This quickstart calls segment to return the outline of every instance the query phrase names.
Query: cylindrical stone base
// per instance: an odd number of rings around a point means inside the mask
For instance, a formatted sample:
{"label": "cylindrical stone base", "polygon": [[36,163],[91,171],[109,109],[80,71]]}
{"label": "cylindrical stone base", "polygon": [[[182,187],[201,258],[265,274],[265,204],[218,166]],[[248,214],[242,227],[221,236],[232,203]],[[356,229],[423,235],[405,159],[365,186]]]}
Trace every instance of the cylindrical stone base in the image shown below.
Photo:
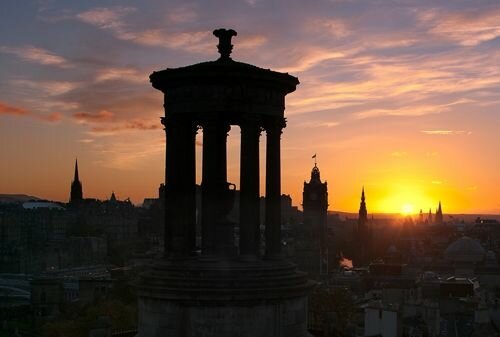
{"label": "cylindrical stone base", "polygon": [[247,306],[214,306],[190,304],[185,304],[178,302],[171,302],[159,299],[143,298],[139,300],[139,333],[137,337],[254,337],[303,337],[307,336],[306,330],[307,326],[307,297],[283,300],[278,302]]}
{"label": "cylindrical stone base", "polygon": [[295,265],[285,261],[242,261],[235,259],[217,258],[205,260],[194,258],[190,260],[169,260],[159,261],[148,271],[142,274],[138,287],[138,307],[139,317],[137,337],[307,337],[307,296],[311,288],[315,283],[307,279],[305,274],[297,271]]}

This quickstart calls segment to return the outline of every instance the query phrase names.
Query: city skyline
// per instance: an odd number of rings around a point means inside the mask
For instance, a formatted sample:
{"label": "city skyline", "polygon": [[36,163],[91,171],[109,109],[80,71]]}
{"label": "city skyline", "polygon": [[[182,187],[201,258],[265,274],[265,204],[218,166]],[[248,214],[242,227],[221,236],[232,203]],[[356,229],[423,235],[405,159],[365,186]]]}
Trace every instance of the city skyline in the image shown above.
{"label": "city skyline", "polygon": [[[200,2],[171,2],[164,5],[128,2],[73,2],[43,1],[20,4],[1,3],[0,64],[0,138],[4,165],[0,167],[0,193],[25,193],[48,199],[68,201],[75,156],[78,160],[84,197],[107,198],[113,190],[122,198],[129,197],[136,203],[155,195],[164,175],[164,135],[160,121],[162,96],[151,89],[148,77],[153,70],[216,59],[217,53],[211,31],[219,26],[234,27],[239,33],[234,39],[233,59],[291,73],[302,81],[296,92],[287,97],[287,131],[282,138],[282,192],[291,195],[296,205],[301,202],[301,188],[314,164],[311,156],[316,153],[323,180],[328,181],[330,210],[357,212],[362,185],[366,189],[369,212],[428,211],[442,201],[445,213],[500,213],[499,140],[495,133],[500,121],[498,96],[500,92],[498,61],[500,7],[494,1],[478,4],[382,1],[375,4],[341,1],[318,2],[306,8],[297,3],[249,1],[231,4],[223,18],[218,10]],[[233,128],[228,139],[228,178],[239,187],[239,128]],[[261,167],[265,155],[264,142],[261,136]],[[201,165],[197,166],[197,183],[201,177]],[[201,159],[201,146],[197,146],[197,159]],[[261,174],[261,193],[266,192]],[[201,131],[196,140],[201,144]]]}

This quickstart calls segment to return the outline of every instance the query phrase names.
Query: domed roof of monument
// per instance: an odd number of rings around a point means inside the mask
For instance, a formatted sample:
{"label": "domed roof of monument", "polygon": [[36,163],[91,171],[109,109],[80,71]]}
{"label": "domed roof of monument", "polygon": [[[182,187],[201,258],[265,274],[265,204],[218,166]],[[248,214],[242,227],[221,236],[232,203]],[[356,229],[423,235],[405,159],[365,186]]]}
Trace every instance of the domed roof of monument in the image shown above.
{"label": "domed roof of monument", "polygon": [[203,62],[183,67],[175,68],[168,68],[164,70],[153,72],[150,77],[153,87],[160,90],[175,87],[179,87],[189,83],[206,84],[222,82],[231,85],[237,85],[239,80],[247,83],[253,81],[261,85],[273,85],[281,88],[288,93],[294,91],[299,82],[298,78],[288,74],[265,69],[246,63],[234,61],[230,56],[232,50],[231,37],[237,35],[234,30],[217,29],[212,33],[219,38],[219,43],[217,46],[221,55],[219,59],[212,61]]}
{"label": "domed roof of monument", "polygon": [[480,243],[476,240],[466,236],[465,236],[450,244],[445,251],[444,255],[447,260],[454,262],[476,263],[484,260],[486,252]]}

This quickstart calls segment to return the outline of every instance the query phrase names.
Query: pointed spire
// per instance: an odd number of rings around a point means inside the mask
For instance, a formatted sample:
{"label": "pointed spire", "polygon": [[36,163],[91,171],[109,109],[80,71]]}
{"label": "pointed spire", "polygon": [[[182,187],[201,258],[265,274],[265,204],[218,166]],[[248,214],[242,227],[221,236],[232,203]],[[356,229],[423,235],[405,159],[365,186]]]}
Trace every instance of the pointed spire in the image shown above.
{"label": "pointed spire", "polygon": [[439,201],[438,207],[436,211],[435,220],[436,224],[442,224],[443,222],[443,216],[442,212],[441,201]]}
{"label": "pointed spire", "polygon": [[72,184],[71,182],[70,202],[77,202],[83,200],[82,184],[79,180],[78,164],[77,159],[75,159],[75,163],[74,178]]}
{"label": "pointed spire", "polygon": [[365,200],[364,185],[362,189],[362,190],[360,206],[359,213],[359,223],[363,225],[367,222],[367,210]]}
{"label": "pointed spire", "polygon": [[79,181],[78,165],[77,158],[75,160],[75,166],[74,177],[74,181]]}

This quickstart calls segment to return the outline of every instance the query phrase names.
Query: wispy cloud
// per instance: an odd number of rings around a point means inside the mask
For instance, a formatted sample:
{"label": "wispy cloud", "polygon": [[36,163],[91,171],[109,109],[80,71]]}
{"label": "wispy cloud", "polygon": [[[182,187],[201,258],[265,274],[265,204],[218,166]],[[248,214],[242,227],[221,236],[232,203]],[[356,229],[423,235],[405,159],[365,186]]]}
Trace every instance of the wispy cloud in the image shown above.
{"label": "wispy cloud", "polygon": [[147,169],[146,165],[154,158],[160,155],[164,150],[165,146],[163,142],[158,140],[158,138],[150,138],[143,140],[137,140],[132,143],[122,139],[117,139],[103,148],[98,147],[99,143],[91,143],[88,145],[93,146],[98,158],[95,164],[105,167],[122,170],[128,170]]}
{"label": "wispy cloud", "polygon": [[76,15],[77,18],[84,22],[98,27],[104,29],[108,29],[120,34],[125,34],[124,31],[125,23],[121,20],[128,14],[136,11],[137,9],[133,7],[116,6],[112,8],[107,8],[101,7],[82,12]]}
{"label": "wispy cloud", "polygon": [[5,46],[0,46],[0,52],[7,53],[15,55],[20,58],[29,62],[45,65],[55,66],[63,68],[70,68],[74,66],[71,63],[63,57],[56,54],[45,49],[32,46],[13,47]]}
{"label": "wispy cloud", "polygon": [[95,78],[97,82],[101,82],[105,81],[116,80],[126,81],[139,83],[143,83],[147,82],[148,77],[146,73],[140,73],[137,69],[131,68],[119,68],[114,67],[110,68],[105,68],[98,71]]}
{"label": "wispy cloud", "polygon": [[296,127],[303,128],[319,128],[317,127],[326,128],[331,128],[339,126],[341,124],[339,121],[325,120],[318,119],[316,120],[310,120],[302,121],[298,122],[296,120],[294,124]]}
{"label": "wispy cloud", "polygon": [[95,113],[89,112],[77,112],[73,114],[73,116],[77,121],[85,123],[92,122],[90,123],[109,122],[113,120],[114,114],[113,112],[106,110],[102,110],[100,111]]}
{"label": "wispy cloud", "polygon": [[[197,53],[212,53],[214,42],[211,31],[207,30],[195,30],[179,32],[173,29],[155,28],[139,29],[128,23],[126,19],[127,16],[137,11],[137,8],[129,7],[117,6],[110,8],[96,8],[77,14],[76,18],[81,21],[112,33],[115,38],[126,41],[130,41],[141,45],[153,47],[161,47]],[[192,8],[180,7],[167,14],[167,18],[171,21],[179,23],[184,23],[193,21],[198,16]],[[265,37],[257,35],[251,35],[239,39],[239,48],[252,48],[265,42]]]}
{"label": "wispy cloud", "polygon": [[329,60],[343,58],[347,56],[344,52],[332,50],[327,48],[311,47],[307,48],[307,47],[302,46],[296,48],[299,50],[288,50],[288,56],[291,61],[289,66],[279,67],[276,70],[283,72],[299,73],[307,70],[312,68],[316,66],[322,62]]}
{"label": "wispy cloud", "polygon": [[474,46],[486,41],[492,40],[500,36],[500,8],[495,8],[487,8],[457,11],[453,12],[447,12],[442,9],[436,9],[424,11],[419,15],[420,21],[430,27],[429,32],[442,38],[454,41],[464,46]]}
{"label": "wispy cloud", "polygon": [[17,79],[10,81],[21,90],[33,90],[46,96],[58,96],[77,88],[80,84],[75,82],[63,81],[37,81],[25,79]]}
{"label": "wispy cloud", "polygon": [[197,10],[191,6],[179,6],[181,7],[174,8],[169,11],[166,16],[166,19],[171,22],[173,22],[177,24],[183,24],[192,22],[198,19],[199,16]]}
{"label": "wispy cloud", "polygon": [[118,132],[138,130],[144,131],[147,130],[156,130],[161,129],[161,125],[157,122],[144,120],[135,119],[112,124],[108,125],[92,126],[89,132],[93,135],[112,135]]}
{"label": "wispy cloud", "polygon": [[0,115],[7,115],[23,117],[28,117],[43,121],[50,122],[56,122],[62,119],[62,115],[58,112],[54,112],[47,114],[34,113],[30,111],[23,108],[10,105],[4,102],[0,102]]}
{"label": "wispy cloud", "polygon": [[6,103],[0,101],[0,115],[9,115],[22,116],[27,115],[30,113],[28,111],[22,108],[13,106]]}
{"label": "wispy cloud", "polygon": [[446,136],[451,135],[469,135],[473,133],[471,131],[459,130],[421,130],[422,133],[430,135],[442,135]]}

